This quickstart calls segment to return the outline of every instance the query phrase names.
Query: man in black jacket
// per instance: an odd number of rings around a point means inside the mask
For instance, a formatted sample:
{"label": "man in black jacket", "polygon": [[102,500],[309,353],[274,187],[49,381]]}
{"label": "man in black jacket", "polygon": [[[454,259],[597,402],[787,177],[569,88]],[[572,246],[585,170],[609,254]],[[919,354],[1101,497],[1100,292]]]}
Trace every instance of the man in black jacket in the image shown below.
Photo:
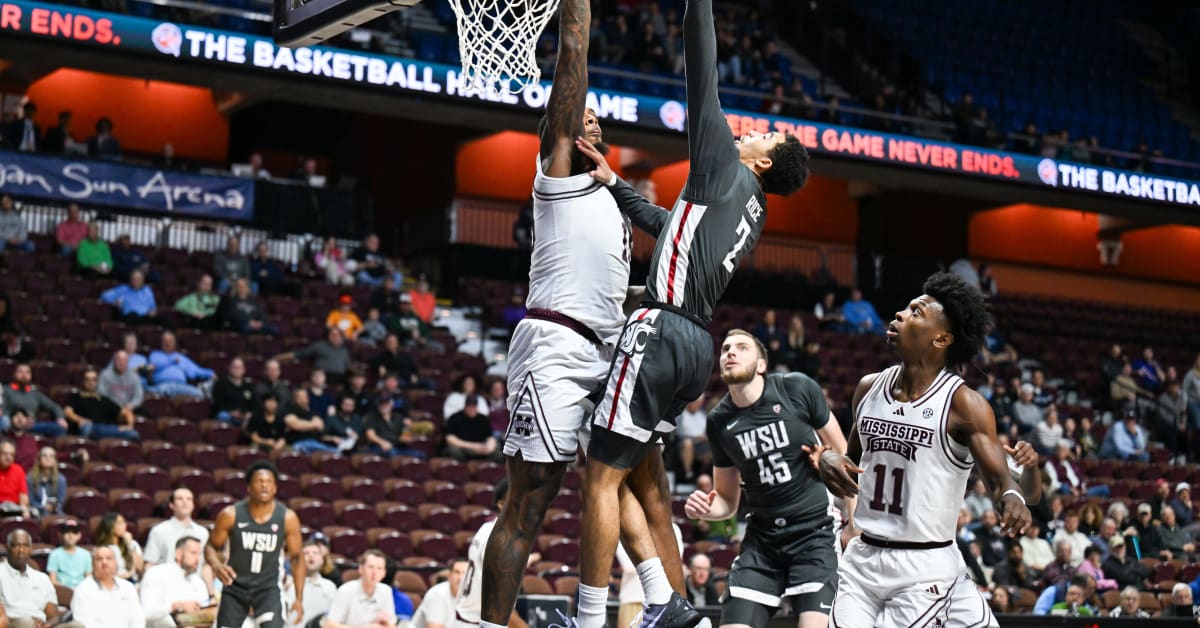
{"label": "man in black jacket", "polygon": [[1109,557],[1103,562],[1101,568],[1106,576],[1117,581],[1120,587],[1132,586],[1140,589],[1146,587],[1152,571],[1129,554],[1124,537],[1118,534],[1113,536],[1109,541],[1110,549]]}
{"label": "man in black jacket", "polygon": [[219,379],[213,387],[212,400],[212,408],[213,416],[218,420],[243,426],[253,413],[255,405],[255,397],[254,388],[250,381],[245,377],[245,366],[243,360],[235,357],[230,362],[227,375]]}

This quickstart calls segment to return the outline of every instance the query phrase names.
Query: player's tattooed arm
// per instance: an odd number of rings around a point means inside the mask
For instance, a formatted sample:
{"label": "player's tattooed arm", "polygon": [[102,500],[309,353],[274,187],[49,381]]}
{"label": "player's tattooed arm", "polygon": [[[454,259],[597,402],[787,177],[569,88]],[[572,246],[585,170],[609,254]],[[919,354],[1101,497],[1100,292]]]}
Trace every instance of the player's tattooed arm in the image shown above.
{"label": "player's tattooed arm", "polygon": [[559,16],[560,25],[559,46],[552,89],[541,134],[540,155],[543,165],[543,172],[548,176],[561,178],[571,175],[571,159],[574,149],[574,139],[582,133],[587,91],[587,62],[591,17],[590,0],[561,0]]}

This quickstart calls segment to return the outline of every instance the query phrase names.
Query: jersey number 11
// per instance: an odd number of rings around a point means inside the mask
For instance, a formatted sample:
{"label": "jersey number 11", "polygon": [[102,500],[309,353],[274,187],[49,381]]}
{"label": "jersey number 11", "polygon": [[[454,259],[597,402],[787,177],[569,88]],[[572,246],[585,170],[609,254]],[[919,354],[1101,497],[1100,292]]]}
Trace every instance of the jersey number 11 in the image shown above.
{"label": "jersey number 11", "polygon": [[874,465],[875,481],[874,494],[868,505],[872,510],[881,511],[885,510],[892,515],[903,516],[903,506],[902,502],[904,475],[905,468],[901,467],[891,469],[891,475],[893,480],[892,491],[892,499],[890,504],[884,502],[885,484],[887,480],[887,467],[882,464]]}

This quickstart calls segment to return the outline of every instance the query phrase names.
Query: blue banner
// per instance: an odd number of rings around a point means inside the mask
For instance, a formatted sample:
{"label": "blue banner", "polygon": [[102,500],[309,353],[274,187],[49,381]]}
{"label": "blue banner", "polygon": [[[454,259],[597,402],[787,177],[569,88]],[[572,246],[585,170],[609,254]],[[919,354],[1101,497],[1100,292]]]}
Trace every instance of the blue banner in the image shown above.
{"label": "blue banner", "polygon": [[254,181],[230,177],[190,174],[174,171],[139,167],[118,163],[89,160],[74,160],[0,150],[0,193],[62,201],[74,201],[89,205],[104,205],[124,208],[228,220],[246,221],[254,217]]}

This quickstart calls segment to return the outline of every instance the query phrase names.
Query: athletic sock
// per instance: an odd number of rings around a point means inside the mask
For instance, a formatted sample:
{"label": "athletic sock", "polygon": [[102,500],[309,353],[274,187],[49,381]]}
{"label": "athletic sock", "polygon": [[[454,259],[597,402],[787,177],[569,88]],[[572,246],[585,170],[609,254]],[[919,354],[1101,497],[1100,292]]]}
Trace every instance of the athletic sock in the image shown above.
{"label": "athletic sock", "polygon": [[500,625],[494,624],[487,622],[481,622],[480,626],[482,627],[480,628],[504,628],[506,627]]}
{"label": "athletic sock", "polygon": [[660,559],[656,557],[639,563],[636,568],[644,593],[644,604],[649,605],[661,605],[669,602],[673,591],[667,578]]}
{"label": "athletic sock", "polygon": [[579,628],[603,628],[607,617],[607,601],[609,592],[607,587],[594,587],[580,583],[578,597],[578,610],[577,621]]}

